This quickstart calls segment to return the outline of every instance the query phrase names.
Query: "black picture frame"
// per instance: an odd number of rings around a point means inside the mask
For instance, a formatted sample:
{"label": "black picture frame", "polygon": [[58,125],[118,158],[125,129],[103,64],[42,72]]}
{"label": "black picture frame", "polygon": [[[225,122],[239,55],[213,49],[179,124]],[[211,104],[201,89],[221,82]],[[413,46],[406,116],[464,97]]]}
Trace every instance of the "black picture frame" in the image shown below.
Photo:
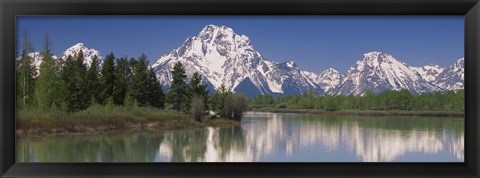
{"label": "black picture frame", "polygon": [[[0,176],[5,177],[350,177],[354,176],[363,177],[473,177],[479,177],[480,173],[480,147],[479,96],[480,62],[480,4],[478,0],[298,0],[203,0],[102,0],[0,0],[0,34],[1,38],[0,49],[0,128]],[[15,163],[15,62],[15,17],[22,15],[464,15],[465,19],[465,155],[465,163],[130,163]]]}

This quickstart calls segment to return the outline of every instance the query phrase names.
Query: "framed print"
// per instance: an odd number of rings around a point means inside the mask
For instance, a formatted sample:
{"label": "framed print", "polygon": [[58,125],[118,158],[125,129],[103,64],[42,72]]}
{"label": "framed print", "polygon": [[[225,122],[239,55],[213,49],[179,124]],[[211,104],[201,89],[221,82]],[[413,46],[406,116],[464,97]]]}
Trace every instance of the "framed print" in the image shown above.
{"label": "framed print", "polygon": [[458,2],[453,0],[431,1],[230,1],[99,1],[6,1],[1,1],[1,111],[0,153],[2,177],[49,177],[53,176],[142,177],[278,177],[364,177],[375,176],[398,177],[479,177],[478,71],[479,65],[479,3],[475,0]]}

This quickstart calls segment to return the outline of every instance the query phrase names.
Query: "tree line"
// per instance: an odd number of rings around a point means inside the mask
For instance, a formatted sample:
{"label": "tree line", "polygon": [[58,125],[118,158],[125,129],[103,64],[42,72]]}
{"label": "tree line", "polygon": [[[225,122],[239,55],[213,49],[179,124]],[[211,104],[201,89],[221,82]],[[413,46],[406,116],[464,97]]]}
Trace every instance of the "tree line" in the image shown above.
{"label": "tree line", "polygon": [[33,57],[27,55],[34,50],[26,47],[32,46],[30,40],[25,40],[17,72],[17,100],[17,104],[20,109],[39,108],[45,110],[61,110],[69,112],[74,112],[86,109],[93,104],[99,104],[103,105],[112,104],[126,106],[138,105],[139,106],[149,106],[159,108],[164,108],[164,93],[162,87],[157,78],[153,69],[148,68],[147,56],[144,53],[137,58],[132,58],[128,59],[125,57],[118,58],[114,56],[113,52],[107,55],[102,66],[97,56],[93,56],[90,63],[85,62],[84,54],[81,50],[73,56],[67,56],[65,60],[54,58],[51,52],[50,46],[46,46],[39,54],[42,62],[37,70],[35,65],[32,65]]}
{"label": "tree line", "polygon": [[246,110],[249,100],[245,95],[237,93],[234,94],[223,85],[218,92],[210,95],[206,85],[202,83],[202,76],[197,72],[193,74],[191,78],[187,78],[183,65],[179,62],[175,64],[171,72],[172,79],[169,90],[166,94],[163,90],[162,85],[159,81],[153,68],[149,68],[146,54],[141,54],[138,58],[116,57],[112,52],[106,56],[102,65],[96,55],[88,65],[85,61],[85,57],[82,50],[73,56],[67,56],[65,60],[54,58],[51,49],[51,42],[47,35],[45,39],[44,48],[39,54],[42,61],[37,72],[36,66],[32,64],[34,57],[29,56],[34,50],[33,45],[25,32],[22,41],[22,47],[21,56],[17,68],[17,108],[24,109],[39,108],[46,111],[57,110],[68,112],[75,112],[84,110],[91,106],[100,105],[108,105],[148,107],[163,109],[170,109],[182,112],[191,113],[197,121],[201,121],[203,116],[207,115],[210,110],[215,112],[218,116],[229,119],[240,120],[242,116],[242,112]]}
{"label": "tree line", "polygon": [[464,90],[455,91],[439,92],[417,94],[413,94],[408,90],[402,90],[398,91],[388,90],[379,93],[375,93],[368,89],[363,95],[359,96],[347,95],[349,96],[337,95],[318,96],[313,92],[296,95],[274,97],[270,94],[258,95],[254,97],[252,104],[253,107],[285,107],[303,109],[319,109],[331,111],[350,109],[369,110],[408,110],[417,111],[421,110],[442,111],[464,111]]}

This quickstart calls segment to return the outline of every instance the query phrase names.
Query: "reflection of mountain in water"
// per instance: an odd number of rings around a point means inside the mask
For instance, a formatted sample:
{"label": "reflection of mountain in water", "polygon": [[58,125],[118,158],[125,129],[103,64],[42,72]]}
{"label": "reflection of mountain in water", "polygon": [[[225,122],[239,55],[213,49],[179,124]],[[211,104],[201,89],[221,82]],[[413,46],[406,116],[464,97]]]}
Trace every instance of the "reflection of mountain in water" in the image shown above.
{"label": "reflection of mountain in water", "polygon": [[[242,127],[217,129],[211,128],[203,130],[206,134],[202,137],[204,141],[197,143],[206,143],[205,145],[181,141],[185,143],[179,151],[177,147],[172,148],[178,141],[173,140],[173,135],[189,133],[192,135],[199,134],[191,131],[181,133],[173,132],[167,133],[159,149],[160,156],[172,161],[195,161],[220,162],[264,161],[269,158],[281,155],[285,158],[279,160],[285,160],[308,149],[308,154],[326,154],[342,149],[347,150],[356,156],[353,161],[381,162],[401,161],[403,156],[410,153],[418,153],[432,156],[441,152],[447,152],[459,161],[464,161],[464,140],[463,127],[458,128],[459,123],[455,123],[454,119],[424,118],[361,118],[353,119],[338,117],[319,118],[314,115],[257,113],[248,113],[246,122]],[[171,159],[175,152],[183,153],[182,159]],[[194,146],[203,148],[200,153],[193,153],[191,148]],[[414,119],[418,119],[410,124]],[[256,118],[251,120],[248,118]]]}
{"label": "reflection of mountain in water", "polygon": [[41,138],[18,138],[17,143],[17,161],[22,162],[170,162],[254,162],[258,161],[279,162],[330,162],[334,161],[359,162],[388,162],[395,161],[424,162],[433,161],[462,162],[464,158],[464,125],[463,119],[414,117],[384,117],[330,116],[294,114],[247,113],[242,126],[227,128],[209,128],[190,130],[178,130],[163,132],[148,132],[116,133],[100,135],[47,137]]}

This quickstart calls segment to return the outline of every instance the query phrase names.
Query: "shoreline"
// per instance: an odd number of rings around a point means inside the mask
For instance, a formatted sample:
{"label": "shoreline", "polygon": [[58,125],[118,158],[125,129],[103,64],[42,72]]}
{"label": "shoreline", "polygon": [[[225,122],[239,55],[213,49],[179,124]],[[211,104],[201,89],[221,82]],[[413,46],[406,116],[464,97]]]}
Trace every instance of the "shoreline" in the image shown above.
{"label": "shoreline", "polygon": [[52,128],[43,128],[39,127],[35,128],[16,128],[16,137],[24,138],[31,137],[50,136],[73,135],[87,135],[98,134],[121,131],[164,131],[182,129],[193,129],[211,127],[226,127],[237,126],[241,124],[241,122],[224,119],[215,119],[213,120],[208,120],[203,122],[199,122],[192,120],[177,121],[173,120],[165,121],[154,121],[143,123],[129,123],[129,126],[125,127],[117,126],[100,125],[98,126],[82,125],[78,125],[73,127],[68,127],[62,128],[58,127]]}
{"label": "shoreline", "polygon": [[464,117],[464,112],[452,111],[416,111],[394,110],[346,110],[330,111],[314,109],[299,109],[277,108],[269,108],[263,107],[265,108],[257,108],[249,110],[251,112],[261,112],[284,113],[299,113],[310,114],[333,115],[349,115],[372,116],[426,116],[447,117]]}
{"label": "shoreline", "polygon": [[202,122],[195,121],[192,115],[181,112],[169,110],[164,110],[152,108],[133,107],[129,108],[120,106],[108,107],[93,107],[86,110],[74,113],[68,113],[55,111],[31,110],[21,110],[17,112],[16,127],[16,137],[43,136],[47,135],[92,134],[125,130],[164,130],[187,129],[210,127],[229,127],[238,125],[242,122],[219,118],[212,119],[210,116],[204,116]]}
{"label": "shoreline", "polygon": [[[34,137],[45,136],[68,135],[84,135],[113,132],[118,131],[136,131],[140,130],[163,131],[181,129],[190,129],[210,127],[228,127],[241,125],[241,122],[227,119],[209,119],[202,122],[197,122],[189,115],[178,113],[171,115],[161,113],[165,115],[155,117],[147,116],[140,119],[127,116],[120,116],[115,114],[109,115],[88,115],[88,117],[72,115],[64,116],[60,118],[46,119],[41,117],[37,118],[25,118],[17,119],[16,137]],[[336,115],[382,116],[424,116],[447,117],[464,117],[464,112],[452,111],[414,111],[392,110],[381,111],[375,110],[349,110],[329,111],[313,109],[300,109],[278,108],[265,107],[252,109],[246,112],[261,112],[284,113],[314,114],[335,116]]]}

